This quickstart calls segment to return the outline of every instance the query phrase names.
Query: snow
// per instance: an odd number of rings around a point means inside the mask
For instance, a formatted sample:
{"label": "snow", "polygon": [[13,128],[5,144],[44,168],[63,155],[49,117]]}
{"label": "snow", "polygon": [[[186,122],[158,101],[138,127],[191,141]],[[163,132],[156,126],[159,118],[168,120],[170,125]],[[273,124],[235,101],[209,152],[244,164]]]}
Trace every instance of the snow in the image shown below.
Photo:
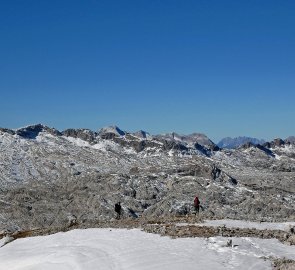
{"label": "snow", "polygon": [[235,188],[238,190],[236,191],[245,192],[243,191],[253,193],[258,193],[256,191],[249,189],[248,188],[239,186],[240,187]]}
{"label": "snow", "polygon": [[63,136],[63,138],[67,140],[80,147],[90,147],[90,144],[88,142],[83,140],[79,138],[76,138]]}
{"label": "snow", "polygon": [[134,149],[126,147],[122,147],[116,143],[112,141],[106,140],[101,140],[97,144],[90,146],[94,149],[99,150],[104,152],[113,151],[117,151],[117,152],[121,150],[123,152],[127,154],[136,154],[136,152]]}
{"label": "snow", "polygon": [[279,154],[274,153],[275,157],[275,159],[280,160],[281,158],[281,156],[277,155]]}
{"label": "snow", "polygon": [[295,226],[295,222],[285,222],[281,223],[269,222],[260,222],[262,223],[249,221],[235,220],[226,219],[224,220],[207,220],[203,223],[198,225],[215,226],[222,226],[224,225],[229,228],[253,228],[261,230],[266,230],[264,229],[272,230],[276,230],[289,231],[287,230],[291,227],[289,226]]}
{"label": "snow", "polygon": [[78,146],[79,147],[86,147],[94,149],[99,150],[106,153],[109,151],[113,151],[117,152],[121,151],[125,153],[126,154],[136,154],[136,152],[134,149],[125,147],[122,147],[116,143],[112,141],[106,140],[102,140],[97,143],[93,145],[88,142],[83,140],[79,138],[68,137],[64,136],[63,138]]}
{"label": "snow", "polygon": [[172,148],[168,153],[169,156],[172,157],[173,157],[175,152]]}
{"label": "snow", "polygon": [[1,239],[0,240],[0,248],[10,242],[14,240],[13,238],[9,236],[6,236]]}
{"label": "snow", "polygon": [[78,269],[89,270],[96,269],[109,270],[145,270],[149,269],[158,270],[200,269],[215,270],[235,269],[244,270],[254,269],[258,270],[271,269],[271,262],[263,258],[272,256],[295,259],[295,247],[283,245],[276,240],[268,240],[248,238],[232,238],[233,247],[226,247],[227,238],[219,237],[205,239],[201,238],[183,238],[173,239],[143,232],[138,229],[127,230],[123,229],[87,229],[83,230],[75,230],[64,233],[58,233],[53,235],[19,239],[0,248],[0,269],[19,270],[53,270],[57,269],[61,270]]}
{"label": "snow", "polygon": [[273,151],[279,150],[280,151],[287,153],[293,153],[295,149],[295,148],[292,144],[290,145],[286,145],[278,147],[272,148],[270,149]]}

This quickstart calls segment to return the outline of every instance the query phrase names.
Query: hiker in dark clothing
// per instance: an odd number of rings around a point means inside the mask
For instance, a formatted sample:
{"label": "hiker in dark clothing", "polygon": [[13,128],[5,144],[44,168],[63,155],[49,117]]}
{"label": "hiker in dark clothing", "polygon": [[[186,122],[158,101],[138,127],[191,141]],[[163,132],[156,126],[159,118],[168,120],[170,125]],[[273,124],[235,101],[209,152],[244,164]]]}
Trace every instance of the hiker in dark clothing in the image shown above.
{"label": "hiker in dark clothing", "polygon": [[119,202],[115,204],[115,211],[117,214],[116,219],[120,219],[121,215],[121,206],[120,202]]}
{"label": "hiker in dark clothing", "polygon": [[200,202],[198,197],[196,196],[194,200],[194,207],[197,215],[198,212],[199,213],[200,206]]}

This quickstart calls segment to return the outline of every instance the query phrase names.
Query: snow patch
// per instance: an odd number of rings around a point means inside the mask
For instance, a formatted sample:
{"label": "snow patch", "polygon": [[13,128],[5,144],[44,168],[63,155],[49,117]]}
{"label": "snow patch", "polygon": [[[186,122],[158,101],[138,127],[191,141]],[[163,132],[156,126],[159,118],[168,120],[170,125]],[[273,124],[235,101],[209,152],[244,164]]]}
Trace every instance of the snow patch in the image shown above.
{"label": "snow patch", "polygon": [[262,270],[271,269],[271,262],[264,258],[275,257],[284,257],[295,260],[295,247],[285,246],[276,240],[271,240],[247,238],[232,238],[233,247],[225,246],[229,238],[218,237],[205,239],[199,238],[183,238],[173,239],[143,232],[138,229],[127,230],[123,229],[86,229],[84,230],[77,230],[46,236],[18,239],[0,249],[0,269],[18,270],[25,269],[32,269],[60,270],[77,269],[90,270],[94,269],[115,270],[177,270],[181,269],[192,270],[198,269],[217,270],[237,269],[242,270]]}
{"label": "snow patch", "polygon": [[90,147],[90,144],[86,141],[83,140],[79,138],[76,138],[63,136],[63,138],[76,145],[80,147]]}
{"label": "snow patch", "polygon": [[229,228],[253,228],[261,230],[266,230],[264,229],[273,230],[277,230],[288,231],[291,226],[295,226],[295,222],[285,222],[281,223],[269,222],[260,222],[262,223],[249,221],[235,220],[226,219],[222,220],[206,220],[202,225],[218,227],[219,226],[225,226]]}

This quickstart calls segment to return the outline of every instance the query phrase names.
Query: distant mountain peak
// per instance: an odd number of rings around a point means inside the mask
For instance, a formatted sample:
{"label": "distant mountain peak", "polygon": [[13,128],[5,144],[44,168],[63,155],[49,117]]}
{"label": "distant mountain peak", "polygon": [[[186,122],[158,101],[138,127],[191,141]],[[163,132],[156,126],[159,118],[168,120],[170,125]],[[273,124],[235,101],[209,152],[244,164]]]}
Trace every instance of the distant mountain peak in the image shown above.
{"label": "distant mountain peak", "polygon": [[151,136],[148,132],[141,130],[138,131],[131,134],[139,138],[143,138],[146,139],[146,138]]}
{"label": "distant mountain peak", "polygon": [[125,132],[121,130],[118,126],[114,125],[109,126],[105,127],[104,127],[100,129],[98,133],[99,133],[99,135],[103,136],[107,134],[113,134],[117,136],[125,136],[126,134]]}
{"label": "distant mountain peak", "polygon": [[28,125],[28,126],[17,129],[15,130],[16,134],[22,137],[29,139],[33,139],[37,137],[39,133],[44,131],[50,133],[50,134],[59,136],[62,135],[57,129],[48,127],[49,126],[44,125],[39,123],[39,124]]}
{"label": "distant mountain peak", "polygon": [[200,146],[213,150],[218,150],[218,148],[216,144],[212,141],[204,134],[200,133],[194,133],[187,135],[181,135],[175,132],[170,132],[172,133],[167,133],[162,135],[158,135],[155,137],[166,140],[175,141],[178,143],[181,143],[185,145],[190,147],[197,148]]}
{"label": "distant mountain peak", "polygon": [[289,143],[293,143],[294,145],[295,141],[295,136],[290,136],[284,140],[286,141],[284,142]]}
{"label": "distant mountain peak", "polygon": [[223,138],[217,145],[221,148],[226,148],[230,149],[237,148],[243,145],[250,143],[254,145],[263,144],[265,143],[265,140],[261,139],[254,138],[252,137],[240,136],[235,138],[227,137]]}

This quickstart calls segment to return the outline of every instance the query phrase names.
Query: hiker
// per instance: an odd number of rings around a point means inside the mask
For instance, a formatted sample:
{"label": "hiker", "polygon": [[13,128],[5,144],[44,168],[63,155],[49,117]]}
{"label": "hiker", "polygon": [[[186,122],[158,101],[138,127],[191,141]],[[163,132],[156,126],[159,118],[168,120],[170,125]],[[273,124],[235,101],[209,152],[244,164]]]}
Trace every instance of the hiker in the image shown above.
{"label": "hiker", "polygon": [[197,215],[198,212],[199,214],[200,203],[199,198],[196,196],[194,200],[194,207]]}
{"label": "hiker", "polygon": [[117,214],[116,219],[120,219],[121,215],[121,203],[119,202],[115,204],[115,211]]}

